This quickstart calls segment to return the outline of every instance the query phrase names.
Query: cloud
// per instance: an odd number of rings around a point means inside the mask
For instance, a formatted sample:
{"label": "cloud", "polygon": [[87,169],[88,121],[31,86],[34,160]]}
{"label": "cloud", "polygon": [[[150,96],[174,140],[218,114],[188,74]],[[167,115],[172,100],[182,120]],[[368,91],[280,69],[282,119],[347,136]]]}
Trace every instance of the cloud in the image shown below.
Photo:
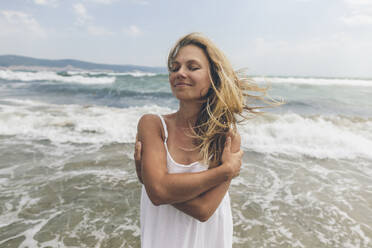
{"label": "cloud", "polygon": [[350,26],[357,26],[372,25],[372,17],[371,15],[355,13],[350,14],[352,15],[346,17],[342,17],[341,20],[346,24]]}
{"label": "cloud", "polygon": [[[115,3],[113,2],[117,2],[120,0],[86,0],[84,1],[100,4],[105,4],[107,5]],[[127,0],[125,1],[133,4],[144,5],[148,5],[149,3],[148,1],[144,0]]]}
{"label": "cloud", "polygon": [[58,1],[59,0],[34,0],[34,3],[38,5],[42,5],[46,6],[47,5],[55,7],[57,7]]}
{"label": "cloud", "polygon": [[113,35],[113,32],[110,31],[105,29],[104,27],[99,26],[89,25],[88,27],[87,25],[87,30],[89,34],[97,36],[102,36]]}
{"label": "cloud", "polygon": [[96,25],[93,22],[93,16],[89,15],[87,10],[83,4],[82,3],[78,3],[74,5],[73,4],[73,8],[77,18],[76,23],[77,25],[91,35],[98,36],[103,36],[112,35],[113,33],[104,27]]}
{"label": "cloud", "polygon": [[87,0],[87,1],[99,4],[104,4],[108,5],[113,3],[117,1],[118,0]]}
{"label": "cloud", "polygon": [[149,5],[149,2],[145,0],[131,0],[132,3],[142,5]]}
{"label": "cloud", "polygon": [[322,37],[314,37],[310,39],[296,40],[283,40],[259,38],[247,43],[244,48],[241,47],[234,49],[235,58],[240,67],[247,67],[255,73],[266,73],[274,75],[300,75],[333,76],[366,76],[370,75],[370,66],[372,63],[372,44],[368,39],[362,40],[346,33],[337,33]]}
{"label": "cloud", "polygon": [[372,25],[372,0],[344,0],[350,10],[351,11],[349,15],[341,17],[341,21],[345,23],[346,25],[351,26],[368,26]]}
{"label": "cloud", "polygon": [[0,12],[0,30],[1,28],[0,36],[9,36],[13,35],[17,36],[20,35],[24,37],[44,38],[47,37],[46,32],[34,18],[26,13],[20,11],[4,10]]}
{"label": "cloud", "polygon": [[86,9],[84,5],[80,3],[76,3],[78,4],[74,4],[73,7],[75,13],[77,17],[77,19],[76,23],[81,26],[86,24],[93,19],[92,18],[89,14],[88,14]]}
{"label": "cloud", "polygon": [[372,5],[372,1],[370,0],[343,0],[348,4],[354,6],[361,6]]}
{"label": "cloud", "polygon": [[128,35],[134,37],[138,36],[142,34],[142,32],[136,25],[132,25],[123,29],[123,32]]}

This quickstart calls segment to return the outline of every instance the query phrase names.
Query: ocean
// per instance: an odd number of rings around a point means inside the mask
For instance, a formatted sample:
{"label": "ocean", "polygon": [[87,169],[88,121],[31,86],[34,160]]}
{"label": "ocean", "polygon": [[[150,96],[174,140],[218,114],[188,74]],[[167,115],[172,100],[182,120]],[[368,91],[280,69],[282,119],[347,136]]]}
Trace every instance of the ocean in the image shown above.
{"label": "ocean", "polygon": [[[133,158],[133,152],[137,123],[140,117],[145,113],[164,114],[177,110],[178,102],[171,94],[167,75],[141,72],[117,73],[86,71],[27,71],[0,69],[0,247],[140,247],[139,207],[141,186],[136,177]],[[258,85],[271,87],[269,93],[275,99],[283,98],[287,103],[279,107],[264,109],[266,113],[243,123],[238,126],[242,139],[242,148],[245,152],[240,176],[233,180],[230,190],[234,223],[234,247],[372,247],[372,79],[295,77],[265,77],[253,76]]]}

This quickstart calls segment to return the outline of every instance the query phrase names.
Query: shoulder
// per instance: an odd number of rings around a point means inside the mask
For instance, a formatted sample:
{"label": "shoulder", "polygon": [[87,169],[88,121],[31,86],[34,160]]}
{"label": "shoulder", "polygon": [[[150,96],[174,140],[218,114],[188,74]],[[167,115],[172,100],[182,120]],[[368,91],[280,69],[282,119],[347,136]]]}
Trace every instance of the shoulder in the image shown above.
{"label": "shoulder", "polygon": [[138,125],[152,125],[160,122],[160,117],[158,115],[152,114],[146,114],[142,116],[141,117],[139,120]]}
{"label": "shoulder", "polygon": [[238,152],[240,150],[241,142],[241,137],[239,133],[238,132],[238,131],[231,130],[227,133],[227,137],[231,137],[231,148],[233,152]]}
{"label": "shoulder", "polygon": [[145,114],[139,119],[137,129],[140,136],[144,133],[161,134],[161,121],[159,116],[158,115],[150,114]]}

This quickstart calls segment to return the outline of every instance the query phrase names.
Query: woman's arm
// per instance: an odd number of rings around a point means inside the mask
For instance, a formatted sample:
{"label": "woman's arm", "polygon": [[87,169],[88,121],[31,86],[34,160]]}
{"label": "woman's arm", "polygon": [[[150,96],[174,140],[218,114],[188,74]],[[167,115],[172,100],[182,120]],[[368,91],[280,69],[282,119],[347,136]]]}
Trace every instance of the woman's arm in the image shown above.
{"label": "woman's arm", "polygon": [[241,163],[242,150],[236,153],[231,153],[227,160],[218,167],[203,172],[195,173],[169,174],[166,167],[166,152],[163,141],[161,131],[162,128],[159,117],[152,115],[144,115],[140,120],[138,126],[138,139],[142,145],[141,175],[147,194],[154,205],[169,204],[184,202],[193,199],[212,188],[222,183],[230,180],[239,174]]}
{"label": "woman's arm", "polygon": [[[181,211],[202,222],[207,221],[213,214],[219,205],[227,191],[229,187],[231,180],[229,180],[203,193],[197,197],[191,200],[184,202],[176,203],[172,205]],[[141,175],[141,143],[136,139],[134,157],[136,169],[136,173],[140,183],[143,183]]]}
{"label": "woman's arm", "polygon": [[[230,185],[231,180],[226,181],[217,186],[203,193],[197,197],[191,200],[185,202],[172,204],[173,206],[190,216],[195,218],[202,222],[207,221],[214,213],[220,204],[226,193]],[[241,136],[237,133],[234,137],[232,134],[228,135],[232,138],[230,142],[228,140],[225,145],[225,149],[227,149],[233,152],[239,152],[241,143]],[[223,155],[228,155],[228,152]]]}
{"label": "woman's arm", "polygon": [[191,200],[185,202],[172,204],[174,207],[188,215],[202,222],[207,221],[214,213],[220,204],[228,189],[230,185],[231,180],[227,181],[229,182],[224,182],[217,186],[203,193],[199,196]]}
{"label": "woman's arm", "polygon": [[[203,222],[208,220],[213,214],[221,202],[227,191],[229,187],[231,180],[229,180],[203,193],[197,197],[191,200],[185,202],[172,204],[174,207],[187,214]],[[138,179],[142,184],[141,171],[141,143],[136,139],[134,157]],[[228,135],[232,138],[230,146],[228,138],[225,145],[225,149],[230,149],[230,151],[235,152],[239,151],[241,143],[241,138],[239,134],[234,135],[231,133]]]}

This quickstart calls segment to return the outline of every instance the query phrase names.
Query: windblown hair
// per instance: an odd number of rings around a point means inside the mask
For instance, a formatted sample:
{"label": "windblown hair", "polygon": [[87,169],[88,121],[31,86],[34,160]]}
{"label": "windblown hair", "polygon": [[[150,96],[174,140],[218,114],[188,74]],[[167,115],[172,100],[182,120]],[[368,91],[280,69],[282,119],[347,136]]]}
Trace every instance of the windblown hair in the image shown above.
{"label": "windblown hair", "polygon": [[257,114],[262,113],[257,110],[264,107],[260,106],[248,106],[247,103],[259,100],[272,105],[281,103],[272,100],[271,103],[264,99],[268,88],[262,88],[258,86],[251,80],[242,76],[242,73],[235,72],[228,60],[221,50],[216,47],[208,38],[199,33],[191,33],[179,39],[168,55],[168,70],[171,71],[172,64],[180,49],[188,45],[195,45],[203,50],[209,62],[210,69],[209,74],[211,82],[211,87],[203,99],[203,103],[194,125],[190,124],[193,134],[195,147],[199,150],[204,164],[211,166],[215,166],[221,163],[221,160],[225,142],[227,135],[230,130],[235,134],[238,121],[237,117],[240,116],[240,121],[247,119]]}

